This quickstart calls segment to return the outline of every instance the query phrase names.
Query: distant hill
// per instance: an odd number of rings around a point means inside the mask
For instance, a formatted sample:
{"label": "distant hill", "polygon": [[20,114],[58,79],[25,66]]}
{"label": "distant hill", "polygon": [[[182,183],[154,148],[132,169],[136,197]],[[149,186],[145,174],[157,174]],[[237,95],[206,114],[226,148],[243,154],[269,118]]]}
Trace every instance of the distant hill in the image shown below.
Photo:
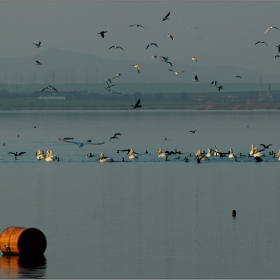
{"label": "distant hill", "polygon": [[[143,63],[138,61],[120,60],[117,59],[113,60],[104,58],[89,54],[67,51],[55,48],[44,50],[36,56],[26,57],[0,58],[0,83],[17,85],[24,84],[91,84],[104,83],[106,78],[112,78],[116,73],[121,73],[121,77],[114,80],[114,82],[127,84],[132,83],[176,83],[192,83],[195,75],[197,75],[201,83],[209,83],[215,79],[221,84],[228,83],[259,83],[261,76],[264,83],[269,83],[278,82],[280,76],[275,73],[268,73],[230,66],[201,67],[194,64],[176,64],[173,68],[168,64],[160,62],[160,58],[151,59],[150,63]],[[186,72],[176,75],[168,70],[170,67],[176,71],[184,71]],[[140,74],[132,65],[137,63],[141,66]],[[35,60],[40,60],[43,64],[40,66],[36,65]],[[242,79],[234,78],[235,75],[240,75]]]}

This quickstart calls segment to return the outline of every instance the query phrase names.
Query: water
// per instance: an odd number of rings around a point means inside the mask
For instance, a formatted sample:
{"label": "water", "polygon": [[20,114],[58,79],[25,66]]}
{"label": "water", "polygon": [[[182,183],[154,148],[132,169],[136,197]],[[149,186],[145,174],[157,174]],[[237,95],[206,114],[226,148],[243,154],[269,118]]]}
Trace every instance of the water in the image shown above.
{"label": "water", "polygon": [[[47,248],[43,258],[30,261],[17,257],[0,256],[0,278],[244,278],[278,278],[280,271],[278,260],[280,245],[279,237],[280,215],[279,160],[269,155],[269,151],[278,152],[280,146],[279,119],[280,111],[156,111],[133,110],[129,111],[65,112],[0,112],[1,136],[0,149],[1,203],[1,232],[11,226],[35,227],[41,230],[47,238]],[[197,164],[193,154],[199,149],[206,150],[215,146],[225,152],[232,148],[238,157],[237,161],[227,158],[211,157],[209,161]],[[272,144],[260,164],[251,157],[239,157],[240,152],[247,155],[253,143],[260,148],[259,143]],[[38,149],[51,150],[61,158],[59,162],[36,161],[35,153]],[[82,148],[57,139],[65,137],[73,137],[79,141],[106,142],[101,146],[87,145]],[[176,149],[184,154],[169,157],[168,162],[155,156],[160,146],[164,151]],[[98,156],[102,151],[116,162],[100,164],[95,158],[84,157],[90,152]],[[140,155],[136,161],[128,161],[126,154],[116,150],[132,148]],[[27,152],[15,160],[10,151]],[[119,139],[108,141],[115,132],[123,134]],[[238,214],[233,219],[231,213],[234,208]],[[197,129],[195,135],[188,131]],[[188,156],[189,162],[183,160],[184,156]]]}

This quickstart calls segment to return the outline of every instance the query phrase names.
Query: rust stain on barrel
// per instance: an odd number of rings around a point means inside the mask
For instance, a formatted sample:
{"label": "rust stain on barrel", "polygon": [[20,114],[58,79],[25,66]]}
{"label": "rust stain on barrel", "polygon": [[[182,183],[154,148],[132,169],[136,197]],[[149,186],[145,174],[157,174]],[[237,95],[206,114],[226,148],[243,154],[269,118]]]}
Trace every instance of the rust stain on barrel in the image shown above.
{"label": "rust stain on barrel", "polygon": [[42,255],[45,251],[47,243],[46,239],[43,233],[39,230],[35,228],[15,227],[14,226],[8,228],[3,231],[0,237],[0,248],[3,254],[20,255]]}

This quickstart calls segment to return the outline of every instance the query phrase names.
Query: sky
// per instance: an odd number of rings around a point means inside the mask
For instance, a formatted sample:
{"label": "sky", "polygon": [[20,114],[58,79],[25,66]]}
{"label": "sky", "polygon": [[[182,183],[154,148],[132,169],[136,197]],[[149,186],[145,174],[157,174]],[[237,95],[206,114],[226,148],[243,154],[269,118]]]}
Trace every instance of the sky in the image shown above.
{"label": "sky", "polygon": [[[276,46],[280,44],[280,29],[271,29],[265,34],[266,29],[271,26],[280,27],[280,1],[131,1],[40,1],[0,1],[0,57],[12,57],[31,56],[44,50],[55,47],[60,49],[96,55],[105,58],[151,63],[151,55],[158,55],[167,56],[173,64],[174,70],[180,71],[185,69],[176,69],[176,63],[189,65],[194,64],[207,67],[222,65],[234,66],[253,70],[280,73],[280,58],[273,58],[278,51]],[[113,45],[120,45],[124,50],[108,48]],[[38,49],[32,44],[42,41],[42,47]],[[162,22],[162,18],[170,11],[169,19]],[[98,33],[103,30],[107,31],[104,39]],[[140,24],[145,27],[128,27],[133,24]],[[262,43],[255,45],[256,41],[265,41],[269,46]],[[147,45],[153,42],[159,46],[150,46],[146,49]],[[174,38],[173,42],[166,34],[172,34]],[[197,62],[190,60],[193,56],[197,58]]]}

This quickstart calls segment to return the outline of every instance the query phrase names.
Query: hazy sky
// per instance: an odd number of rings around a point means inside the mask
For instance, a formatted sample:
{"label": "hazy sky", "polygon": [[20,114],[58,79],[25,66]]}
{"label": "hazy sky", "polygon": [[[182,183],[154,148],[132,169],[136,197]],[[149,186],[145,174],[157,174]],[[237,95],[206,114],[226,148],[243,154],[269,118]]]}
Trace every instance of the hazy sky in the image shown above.
{"label": "hazy sky", "polygon": [[[32,56],[49,48],[56,47],[60,49],[92,54],[107,58],[127,59],[150,63],[152,54],[168,56],[175,69],[176,63],[190,64],[195,63],[191,59],[192,55],[198,58],[197,65],[206,66],[226,65],[243,67],[249,69],[280,73],[280,58],[275,59],[274,55],[278,51],[276,46],[280,44],[280,30],[273,29],[264,34],[268,26],[275,26],[280,28],[280,1],[136,1],[26,1],[22,0],[16,1],[0,1],[0,32],[1,36],[0,57]],[[125,50],[116,49],[107,50],[111,45],[121,45]],[[42,42],[42,47],[38,50],[32,43]],[[169,20],[162,22],[162,18],[170,11]],[[108,31],[103,39],[98,33],[103,30]],[[146,51],[146,46],[152,42],[156,43],[160,47],[150,46]],[[128,26],[132,24],[142,24],[145,28]],[[264,44],[254,44],[259,40],[267,42],[268,46]],[[167,37],[168,32],[174,36],[174,41]],[[199,28],[193,31],[192,27]]]}

